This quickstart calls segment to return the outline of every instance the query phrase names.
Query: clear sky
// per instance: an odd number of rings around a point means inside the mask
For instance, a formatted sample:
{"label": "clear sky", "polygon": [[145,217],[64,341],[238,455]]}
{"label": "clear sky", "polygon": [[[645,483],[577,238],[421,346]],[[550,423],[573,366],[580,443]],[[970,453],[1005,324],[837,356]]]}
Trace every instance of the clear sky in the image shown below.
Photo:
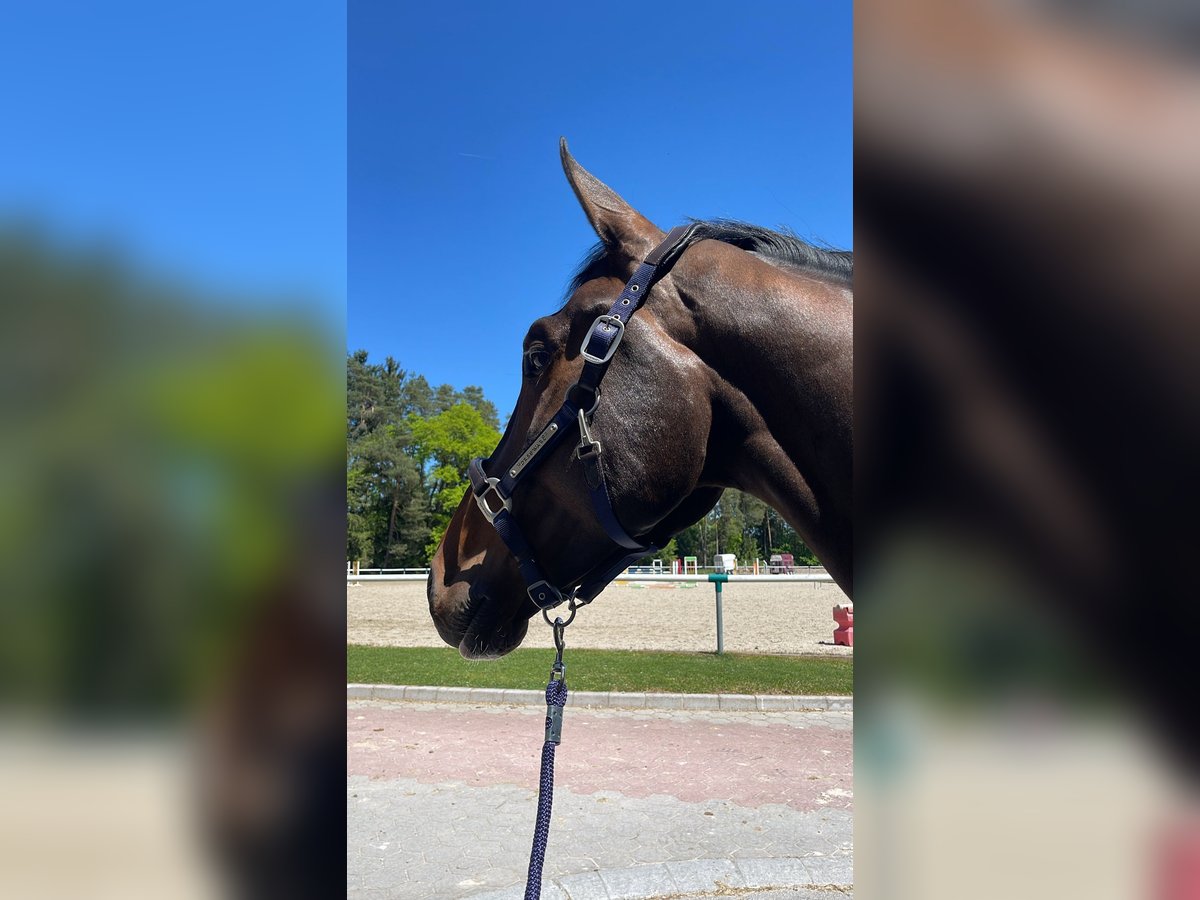
{"label": "clear sky", "polygon": [[689,216],[736,218],[771,227],[785,225],[809,239],[850,249],[852,234],[852,11],[850,2],[646,3],[407,4],[386,0],[354,0],[349,18],[349,256],[348,349],[366,348],[376,361],[389,354],[433,383],[480,384],[505,417],[518,393],[520,342],[530,321],[557,308],[574,265],[595,239],[560,170],[557,138],[565,134],[578,161],[665,230]]}
{"label": "clear sky", "polygon": [[144,271],[154,271],[207,292],[234,293],[254,300],[293,292],[317,300],[340,328],[345,300],[346,104],[346,9],[342,0],[179,3],[125,0],[100,3],[42,0],[6,5],[0,41],[0,122],[0,217],[34,222],[60,240],[87,245],[102,243],[120,250]]}

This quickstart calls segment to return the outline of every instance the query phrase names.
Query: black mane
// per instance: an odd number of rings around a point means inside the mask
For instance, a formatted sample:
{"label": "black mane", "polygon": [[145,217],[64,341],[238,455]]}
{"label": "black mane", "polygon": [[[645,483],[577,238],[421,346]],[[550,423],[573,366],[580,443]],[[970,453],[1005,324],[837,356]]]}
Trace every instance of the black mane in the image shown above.
{"label": "black mane", "polygon": [[[849,285],[853,275],[853,252],[818,247],[802,239],[787,229],[777,231],[733,220],[717,219],[707,221],[693,220],[697,225],[697,238],[719,240],[778,263]],[[581,262],[568,287],[568,296],[589,280],[609,274],[607,246],[601,241],[591,249]]]}

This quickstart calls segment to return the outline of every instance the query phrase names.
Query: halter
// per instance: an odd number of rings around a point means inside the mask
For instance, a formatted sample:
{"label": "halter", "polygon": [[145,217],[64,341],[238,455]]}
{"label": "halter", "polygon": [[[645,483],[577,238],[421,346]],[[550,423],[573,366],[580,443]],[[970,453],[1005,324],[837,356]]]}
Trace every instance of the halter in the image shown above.
{"label": "halter", "polygon": [[[631,536],[617,519],[600,462],[602,444],[593,438],[589,425],[601,398],[600,384],[624,335],[626,325],[645,300],[650,287],[667,273],[694,237],[696,224],[675,227],[638,267],[606,314],[596,317],[581,343],[581,354],[586,363],[578,381],[567,390],[562,406],[510,467],[499,476],[488,476],[482,459],[472,459],[468,471],[474,498],[485,519],[492,525],[515,558],[526,584],[529,599],[544,612],[570,599],[572,608],[588,603],[630,563],[657,549],[653,544]],[[578,429],[579,441],[574,454],[583,463],[586,481],[595,516],[618,549],[584,576],[578,585],[568,593],[548,582],[515,518],[511,500],[516,486],[542,463],[573,427]],[[578,402],[584,396],[591,402]]]}

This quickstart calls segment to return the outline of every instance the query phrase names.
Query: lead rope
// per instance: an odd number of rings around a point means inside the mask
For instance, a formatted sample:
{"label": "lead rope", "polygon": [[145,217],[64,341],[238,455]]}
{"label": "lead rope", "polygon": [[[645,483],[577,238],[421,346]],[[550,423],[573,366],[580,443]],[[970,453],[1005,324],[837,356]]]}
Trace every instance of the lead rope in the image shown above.
{"label": "lead rope", "polygon": [[566,624],[561,617],[556,617],[553,624],[556,656],[546,690],[547,712],[545,723],[545,740],[542,751],[537,813],[525,892],[525,900],[540,900],[543,864],[547,845],[552,808],[555,748],[560,743],[563,712],[568,693],[565,675],[565,666],[562,659],[565,642],[564,633]]}

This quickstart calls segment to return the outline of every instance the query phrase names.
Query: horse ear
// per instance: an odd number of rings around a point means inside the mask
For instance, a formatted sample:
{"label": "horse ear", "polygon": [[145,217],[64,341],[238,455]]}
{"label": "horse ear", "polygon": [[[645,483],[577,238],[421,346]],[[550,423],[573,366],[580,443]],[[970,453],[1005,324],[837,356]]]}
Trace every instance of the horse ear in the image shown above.
{"label": "horse ear", "polygon": [[663,238],[663,232],[634,209],[611,189],[581,166],[571,155],[565,137],[560,139],[560,153],[564,172],[589,221],[599,237],[611,248],[623,251],[632,261],[642,260]]}

